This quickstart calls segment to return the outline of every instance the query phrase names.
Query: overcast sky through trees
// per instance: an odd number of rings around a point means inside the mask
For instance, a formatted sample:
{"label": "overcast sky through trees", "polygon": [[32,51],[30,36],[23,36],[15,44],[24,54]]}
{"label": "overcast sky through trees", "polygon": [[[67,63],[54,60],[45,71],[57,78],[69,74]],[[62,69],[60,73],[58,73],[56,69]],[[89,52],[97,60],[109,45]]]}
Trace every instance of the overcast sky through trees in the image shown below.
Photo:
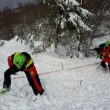
{"label": "overcast sky through trees", "polygon": [[42,0],[0,0],[0,9],[3,9],[7,7],[12,8],[14,8],[18,6],[18,4],[24,4],[30,2],[35,3],[35,2],[37,3]]}

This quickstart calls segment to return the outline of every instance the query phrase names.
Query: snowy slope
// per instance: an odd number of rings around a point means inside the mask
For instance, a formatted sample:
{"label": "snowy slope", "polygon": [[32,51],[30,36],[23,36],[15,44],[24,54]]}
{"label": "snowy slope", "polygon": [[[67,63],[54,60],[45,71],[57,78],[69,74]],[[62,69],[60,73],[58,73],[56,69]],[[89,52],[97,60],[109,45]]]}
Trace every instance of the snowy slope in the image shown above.
{"label": "snowy slope", "polygon": [[[95,58],[81,59],[73,58],[75,59],[62,58],[58,56],[54,53],[52,51],[48,52],[46,52],[41,54],[34,55],[32,56],[35,62],[35,64],[38,70],[42,84],[45,90],[45,92],[42,96],[38,95],[36,101],[34,95],[31,89],[23,72],[19,72],[16,76],[12,76],[12,84],[11,91],[8,93],[4,95],[0,96],[0,110],[110,110],[110,76],[109,72],[106,73],[102,71],[99,67],[100,67],[98,63],[101,60]],[[2,88],[3,78],[3,72],[8,68],[7,61],[7,56],[15,52],[16,51],[26,51],[30,53],[29,47],[25,45],[19,41],[17,43],[16,38],[8,42],[2,47],[0,47],[0,63],[1,67],[0,72],[0,85]]]}

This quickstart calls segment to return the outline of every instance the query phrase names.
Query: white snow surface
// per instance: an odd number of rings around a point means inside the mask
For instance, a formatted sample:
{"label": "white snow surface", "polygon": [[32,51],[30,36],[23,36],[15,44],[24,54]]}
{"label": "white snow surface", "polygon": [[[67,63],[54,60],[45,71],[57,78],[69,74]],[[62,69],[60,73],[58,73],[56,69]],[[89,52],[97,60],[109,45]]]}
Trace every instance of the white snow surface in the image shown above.
{"label": "white snow surface", "polygon": [[[0,110],[110,110],[110,76],[109,71],[107,72],[102,71],[99,65],[100,59],[98,59],[94,58],[96,57],[79,59],[75,58],[71,59],[67,58],[62,58],[62,57],[55,54],[51,48],[49,52],[49,49],[47,52],[39,54],[32,55],[32,57],[34,61],[40,77],[43,88],[45,89],[45,93],[41,96],[40,95],[36,96],[33,94],[32,90],[27,81],[25,74],[22,72],[18,72],[17,75],[13,75],[12,77],[12,81],[11,90],[7,93],[3,95],[0,95]],[[0,85],[2,89],[2,87],[4,72],[8,67],[7,62],[7,58],[8,56],[16,51],[25,51],[31,54],[31,52],[27,44],[25,46],[23,41],[22,44],[19,40],[18,43],[15,38],[7,42],[6,41],[4,46],[0,47],[0,63],[1,67],[0,72]]]}

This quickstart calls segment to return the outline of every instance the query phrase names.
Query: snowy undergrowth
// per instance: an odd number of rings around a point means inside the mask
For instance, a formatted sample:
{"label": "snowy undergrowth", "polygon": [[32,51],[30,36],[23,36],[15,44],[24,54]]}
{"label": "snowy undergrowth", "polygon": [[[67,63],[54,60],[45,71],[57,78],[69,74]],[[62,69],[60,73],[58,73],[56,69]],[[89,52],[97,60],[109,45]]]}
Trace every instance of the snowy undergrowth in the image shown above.
{"label": "snowy undergrowth", "polygon": [[[31,89],[23,72],[21,72],[17,73],[17,77],[22,76],[25,78],[20,78],[12,79],[12,84],[10,92],[4,95],[0,96],[0,110],[110,110],[110,76],[109,72],[104,72],[99,68],[99,64],[92,65],[88,65],[89,64],[93,64],[100,61],[100,59],[92,58],[77,59],[77,58],[72,59],[66,58],[62,58],[57,55],[54,53],[48,51],[48,54],[47,52],[39,54],[33,55],[32,56],[33,58],[39,74],[41,74],[40,77],[42,84],[43,88],[45,89],[45,93],[41,96],[39,95],[35,97]],[[16,51],[25,51],[31,53],[29,49],[28,45],[25,45],[19,41],[18,42],[14,39],[10,40],[12,41],[7,42],[4,46],[0,48],[0,62],[1,67],[0,72],[0,85],[2,88],[3,78],[3,72],[8,68],[7,61],[7,56],[15,52]],[[71,69],[67,70],[69,68],[73,68],[75,67],[79,67],[75,69]],[[58,72],[51,72],[57,70],[62,70]],[[81,66],[83,65],[87,65],[88,66]]]}

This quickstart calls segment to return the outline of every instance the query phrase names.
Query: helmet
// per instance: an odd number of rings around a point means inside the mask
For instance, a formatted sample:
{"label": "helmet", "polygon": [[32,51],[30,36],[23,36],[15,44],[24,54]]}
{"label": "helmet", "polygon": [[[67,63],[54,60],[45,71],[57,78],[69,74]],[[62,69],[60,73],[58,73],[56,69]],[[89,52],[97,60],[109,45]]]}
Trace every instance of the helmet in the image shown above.
{"label": "helmet", "polygon": [[15,56],[13,62],[18,68],[21,68],[25,62],[26,60],[26,56],[23,55],[23,54],[19,54]]}
{"label": "helmet", "polygon": [[105,45],[108,46],[110,45],[110,41],[109,40],[105,42]]}

